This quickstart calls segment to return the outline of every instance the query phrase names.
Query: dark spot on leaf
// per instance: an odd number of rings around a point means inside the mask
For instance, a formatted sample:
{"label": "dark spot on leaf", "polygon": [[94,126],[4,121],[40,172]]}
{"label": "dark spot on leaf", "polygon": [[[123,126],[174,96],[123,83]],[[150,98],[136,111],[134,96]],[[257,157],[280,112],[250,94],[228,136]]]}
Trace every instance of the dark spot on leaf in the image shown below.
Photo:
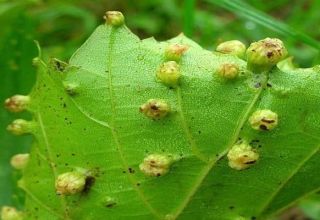
{"label": "dark spot on leaf", "polygon": [[265,125],[261,125],[258,127],[262,130],[268,130],[268,129]]}
{"label": "dark spot on leaf", "polygon": [[254,87],[256,88],[260,88],[261,87],[261,83],[259,82],[255,84]]}
{"label": "dark spot on leaf", "polygon": [[233,206],[229,206],[229,209],[232,210],[236,207]]}
{"label": "dark spot on leaf", "polygon": [[107,206],[105,207],[109,208],[113,208],[117,203],[115,202],[111,202],[105,205]]}
{"label": "dark spot on leaf", "polygon": [[252,164],[256,163],[256,160],[252,160],[252,161],[245,162],[245,164]]}
{"label": "dark spot on leaf", "polygon": [[263,122],[267,123],[271,124],[269,123],[273,123],[276,121],[271,119],[266,119],[264,118],[260,120]]}
{"label": "dark spot on leaf", "polygon": [[270,58],[274,55],[273,52],[271,52],[271,51],[267,53],[267,57]]}
{"label": "dark spot on leaf", "polygon": [[93,176],[89,176],[87,177],[86,177],[84,189],[82,192],[82,193],[87,194],[92,186],[93,186],[95,182],[95,178]]}
{"label": "dark spot on leaf", "polygon": [[135,173],[135,170],[130,167],[128,169],[129,173]]}

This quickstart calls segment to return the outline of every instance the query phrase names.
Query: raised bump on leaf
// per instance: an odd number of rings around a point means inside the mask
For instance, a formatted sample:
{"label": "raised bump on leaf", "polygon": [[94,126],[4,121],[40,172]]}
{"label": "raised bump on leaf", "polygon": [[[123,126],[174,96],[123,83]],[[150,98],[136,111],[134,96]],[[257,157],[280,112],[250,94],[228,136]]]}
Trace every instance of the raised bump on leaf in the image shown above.
{"label": "raised bump on leaf", "polygon": [[172,164],[174,160],[172,156],[168,155],[160,154],[151,154],[146,157],[145,157],[143,161],[139,166],[140,170],[146,175],[155,177],[162,176],[165,174],[169,172],[170,165]]}
{"label": "raised bump on leaf", "polygon": [[36,67],[39,65],[40,65],[41,61],[42,60],[38,57],[36,57],[32,59],[32,65]]}
{"label": "raised bump on leaf", "polygon": [[224,63],[220,65],[215,72],[217,74],[222,78],[227,80],[234,79],[239,75],[240,70],[238,65],[233,63]]}
{"label": "raised bump on leaf", "polygon": [[75,83],[64,82],[63,84],[66,92],[71,96],[77,95],[79,92],[79,84]]}
{"label": "raised bump on leaf", "polygon": [[7,130],[16,135],[20,135],[32,132],[32,129],[34,125],[34,122],[23,120],[25,119],[17,119],[12,122],[12,123],[7,126]]}
{"label": "raised bump on leaf", "polygon": [[15,95],[5,100],[5,106],[9,111],[14,112],[20,112],[25,110],[29,104],[30,102],[30,98],[29,96],[19,95]]}
{"label": "raised bump on leaf", "polygon": [[139,111],[145,115],[146,116],[152,119],[160,119],[165,117],[170,111],[170,107],[164,100],[156,99],[151,99],[147,101],[147,102],[140,106]]}
{"label": "raised bump on leaf", "polygon": [[169,61],[162,64],[156,74],[157,78],[164,84],[168,86],[176,86],[178,83],[180,76],[181,78],[180,68],[179,64],[175,61]]}
{"label": "raised bump on leaf", "polygon": [[67,67],[69,64],[56,58],[52,58],[50,61],[50,64],[52,68],[55,68],[53,69],[59,72],[64,72]]}
{"label": "raised bump on leaf", "polygon": [[217,46],[216,51],[221,53],[235,55],[239,57],[240,58],[244,58],[245,53],[246,49],[246,47],[241,41],[235,40],[229,40],[231,41],[226,41],[221,43]]}
{"label": "raised bump on leaf", "polygon": [[84,190],[85,189],[86,181],[87,176],[82,172],[77,171],[73,171],[71,172],[67,172],[59,175],[56,180],[55,183],[55,187],[57,195],[72,195],[80,192]]}
{"label": "raised bump on leaf", "polygon": [[288,53],[282,41],[276,38],[265,38],[265,39],[252,43],[249,47],[246,52],[247,61],[247,65],[248,69],[255,72],[259,72],[266,71],[270,69],[275,65],[286,57]]}
{"label": "raised bump on leaf", "polygon": [[259,155],[250,145],[245,142],[242,143],[236,144],[229,150],[229,151],[227,155],[229,161],[228,163],[230,167],[237,170],[241,170],[246,169],[257,161],[259,157]]}
{"label": "raised bump on leaf", "polygon": [[3,206],[1,209],[1,219],[4,220],[23,220],[23,213],[20,211],[19,211],[14,207],[7,206]]}
{"label": "raised bump on leaf", "polygon": [[115,27],[116,27],[120,26],[124,24],[125,19],[122,13],[118,11],[107,11],[105,14],[104,18],[106,21],[106,23]]}
{"label": "raised bump on leaf", "polygon": [[103,198],[102,201],[102,205],[107,208],[112,208],[116,206],[117,204],[117,202],[113,197],[107,196]]}
{"label": "raised bump on leaf", "polygon": [[171,44],[166,48],[165,52],[165,56],[166,60],[170,61],[174,61],[179,62],[181,58],[181,56],[185,53],[188,48],[188,46],[181,44]]}
{"label": "raised bump on leaf", "polygon": [[10,161],[11,166],[16,169],[19,170],[21,170],[25,168],[29,160],[29,156],[31,156],[27,153],[25,154],[17,154],[13,156],[12,157]]}
{"label": "raised bump on leaf", "polygon": [[267,109],[262,109],[264,110],[258,110],[256,111],[250,116],[249,121],[253,129],[265,131],[274,129],[278,124],[278,117],[277,113]]}

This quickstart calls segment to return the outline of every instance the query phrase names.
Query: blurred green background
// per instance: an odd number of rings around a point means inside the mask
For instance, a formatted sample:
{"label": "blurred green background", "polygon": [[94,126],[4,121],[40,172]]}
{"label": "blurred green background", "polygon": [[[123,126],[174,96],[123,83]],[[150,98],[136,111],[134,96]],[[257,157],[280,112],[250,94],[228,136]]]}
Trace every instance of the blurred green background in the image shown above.
{"label": "blurred green background", "polygon": [[[127,26],[142,39],[153,36],[158,40],[165,40],[173,37],[182,32],[209,50],[213,50],[217,44],[225,40],[238,39],[247,44],[266,37],[278,37],[284,41],[291,55],[295,57],[295,61],[302,67],[306,67],[320,63],[319,49],[320,51],[320,30],[319,26],[320,16],[320,1],[314,0],[286,0],[268,1],[248,0],[244,1],[236,0],[97,0],[67,0],[63,1],[53,0],[0,0],[0,80],[0,102],[15,94],[27,94],[35,80],[35,71],[32,65],[32,58],[37,55],[37,48],[33,41],[37,40],[40,44],[45,58],[55,57],[67,61],[72,54],[85,40],[99,24],[103,22],[103,16],[106,10],[120,10],[125,14]],[[0,205],[21,205],[21,193],[16,188],[16,181],[19,177],[19,173],[12,171],[9,165],[10,156],[17,153],[27,152],[32,140],[27,136],[17,138],[6,132],[5,128],[15,117],[31,117],[26,115],[10,114],[1,107],[0,112]],[[298,207],[286,212],[282,219],[309,219],[320,219],[320,195],[315,195],[303,201]],[[271,19],[268,15],[276,19]]]}

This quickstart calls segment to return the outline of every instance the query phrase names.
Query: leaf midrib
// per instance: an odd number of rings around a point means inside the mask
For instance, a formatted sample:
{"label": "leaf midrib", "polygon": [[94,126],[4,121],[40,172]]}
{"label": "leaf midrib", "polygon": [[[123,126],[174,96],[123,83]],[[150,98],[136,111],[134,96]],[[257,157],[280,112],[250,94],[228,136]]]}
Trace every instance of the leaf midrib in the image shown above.
{"label": "leaf midrib", "polygon": [[[115,129],[115,123],[116,109],[115,98],[113,92],[112,71],[111,65],[113,60],[112,59],[113,55],[112,55],[115,38],[114,39],[114,34],[116,30],[114,27],[109,27],[111,28],[109,36],[107,59],[106,67],[108,74],[108,85],[110,96],[111,111],[112,111],[110,123],[112,136],[118,150],[117,151],[119,154],[120,159],[124,168],[128,168],[128,164],[124,155],[122,146],[121,146],[117,132]],[[137,186],[137,180],[133,177],[134,173],[130,173],[130,175],[127,171],[126,174],[133,187],[136,191],[141,200],[149,210],[154,216],[155,217],[159,219],[162,219],[162,215],[150,205],[150,204],[147,200],[143,192]]]}
{"label": "leaf midrib", "polygon": [[[44,142],[46,148],[47,154],[48,159],[51,164],[49,164],[49,167],[51,167],[51,170],[55,179],[58,177],[57,171],[52,163],[53,163],[53,159],[51,150],[49,142],[45,129],[40,111],[37,114],[37,116],[41,132],[42,136],[43,136]],[[66,202],[64,198],[65,197],[59,196],[61,205],[64,211],[64,217],[66,220],[70,219],[66,210]]]}
{"label": "leaf midrib", "polygon": [[248,119],[250,113],[260,97],[263,90],[262,86],[257,93],[253,98],[246,109],[243,114],[240,115],[239,120],[240,118],[238,125],[235,129],[234,135],[231,137],[230,142],[224,151],[220,154],[219,153],[219,157],[215,157],[211,159],[206,167],[201,171],[198,179],[195,183],[194,188],[192,188],[190,192],[178,208],[175,214],[172,215],[174,220],[178,218],[182,213],[183,211],[188,205],[193,197],[200,187],[202,183],[209,173],[214,167],[219,160],[226,155],[229,150],[234,144],[238,138],[239,135],[242,127],[243,127],[245,123]]}

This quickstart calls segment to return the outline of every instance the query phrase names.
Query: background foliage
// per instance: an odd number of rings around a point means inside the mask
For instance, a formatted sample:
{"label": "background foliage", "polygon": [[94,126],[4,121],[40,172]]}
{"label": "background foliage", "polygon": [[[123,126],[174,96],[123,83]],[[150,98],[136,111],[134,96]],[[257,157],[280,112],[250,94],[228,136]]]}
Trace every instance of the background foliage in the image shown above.
{"label": "background foliage", "polygon": [[[153,36],[158,40],[171,38],[183,32],[204,47],[213,50],[219,42],[232,39],[238,39],[248,44],[253,41],[267,37],[279,37],[285,42],[290,54],[294,56],[297,63],[304,67],[320,63],[319,49],[320,45],[317,41],[320,37],[320,30],[318,26],[320,18],[320,2],[309,0],[290,0],[264,1],[248,0],[244,1],[234,0],[154,0],[150,1],[144,0],[116,0],[70,0],[66,1],[50,0],[0,0],[0,23],[1,27],[0,38],[0,74],[1,78],[0,101],[16,93],[26,94],[30,89],[34,81],[35,73],[32,67],[32,58],[36,56],[37,50],[33,40],[38,40],[46,57],[58,57],[63,60],[67,60],[71,55],[103,20],[103,15],[106,10],[121,10],[125,15],[127,24],[136,34],[142,38]],[[29,137],[16,138],[5,131],[6,125],[14,118],[1,107],[0,117],[0,205],[19,205],[21,199],[15,183],[19,175],[11,170],[9,163],[9,158],[16,153],[26,152],[32,141]],[[318,194],[301,202],[300,209],[308,216],[313,219],[320,219],[320,200]],[[295,210],[283,217],[289,219],[288,215],[294,213],[295,219],[299,218]],[[268,15],[270,15],[277,20],[271,19]],[[13,191],[15,196],[10,196]]]}

